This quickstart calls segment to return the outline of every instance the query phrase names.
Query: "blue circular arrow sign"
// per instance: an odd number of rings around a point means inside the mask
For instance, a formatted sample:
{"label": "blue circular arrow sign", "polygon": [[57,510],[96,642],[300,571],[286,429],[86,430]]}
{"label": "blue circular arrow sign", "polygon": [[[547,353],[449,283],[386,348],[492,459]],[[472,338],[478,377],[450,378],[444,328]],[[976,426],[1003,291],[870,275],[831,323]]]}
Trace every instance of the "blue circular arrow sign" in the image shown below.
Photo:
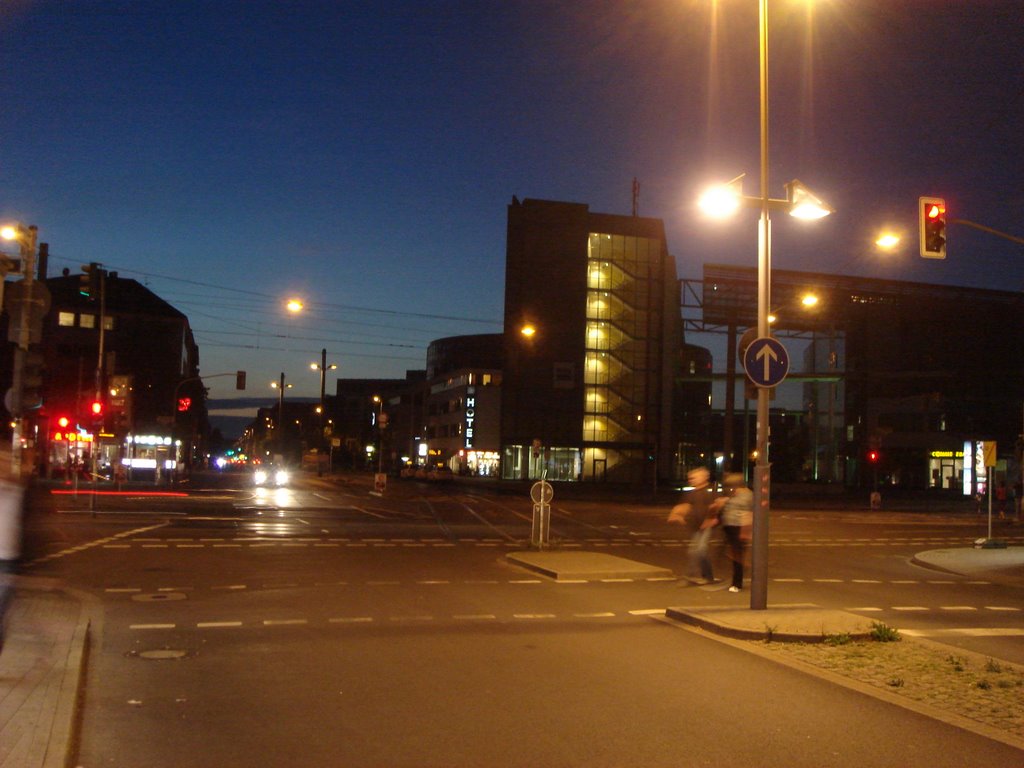
{"label": "blue circular arrow sign", "polygon": [[771,337],[759,337],[749,344],[744,355],[743,363],[746,374],[753,384],[760,387],[774,387],[783,381],[789,371],[789,359],[787,351],[779,341]]}

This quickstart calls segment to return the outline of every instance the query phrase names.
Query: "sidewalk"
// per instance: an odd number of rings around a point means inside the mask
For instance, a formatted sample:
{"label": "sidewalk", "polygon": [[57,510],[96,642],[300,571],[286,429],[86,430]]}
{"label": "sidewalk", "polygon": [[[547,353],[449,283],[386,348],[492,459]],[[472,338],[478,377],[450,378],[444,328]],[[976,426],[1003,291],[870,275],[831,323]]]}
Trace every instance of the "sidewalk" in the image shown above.
{"label": "sidewalk", "polygon": [[61,589],[50,580],[18,577],[15,595],[6,617],[6,638],[0,656],[0,768],[63,768],[67,763],[74,740],[74,727],[79,690],[83,680],[88,643],[89,621],[81,601]]}

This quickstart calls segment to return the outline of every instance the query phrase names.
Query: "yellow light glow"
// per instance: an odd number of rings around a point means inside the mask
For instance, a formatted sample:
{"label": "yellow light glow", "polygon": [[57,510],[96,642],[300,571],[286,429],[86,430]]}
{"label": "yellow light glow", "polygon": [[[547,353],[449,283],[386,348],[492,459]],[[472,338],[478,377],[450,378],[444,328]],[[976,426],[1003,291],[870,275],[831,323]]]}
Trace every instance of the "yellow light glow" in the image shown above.
{"label": "yellow light glow", "polygon": [[900,236],[894,233],[886,232],[879,235],[879,236],[875,241],[876,246],[884,250],[893,250],[898,246],[901,240]]}
{"label": "yellow light glow", "polygon": [[703,213],[709,217],[721,219],[728,218],[737,212],[741,204],[741,198],[734,185],[718,185],[705,191],[698,200],[698,206]]}
{"label": "yellow light glow", "polygon": [[18,231],[14,226],[7,225],[0,228],[0,237],[6,240],[12,240],[17,239],[18,235]]}
{"label": "yellow light glow", "polygon": [[801,299],[801,304],[806,307],[810,308],[816,306],[819,302],[819,297],[813,293],[809,293],[804,295]]}
{"label": "yellow light glow", "polygon": [[293,298],[288,300],[286,304],[286,308],[289,312],[294,313],[301,312],[304,308],[304,304],[301,300],[296,298]]}
{"label": "yellow light glow", "polygon": [[524,336],[528,338],[533,337],[536,333],[536,329],[533,325],[527,324],[522,327],[520,332]]}

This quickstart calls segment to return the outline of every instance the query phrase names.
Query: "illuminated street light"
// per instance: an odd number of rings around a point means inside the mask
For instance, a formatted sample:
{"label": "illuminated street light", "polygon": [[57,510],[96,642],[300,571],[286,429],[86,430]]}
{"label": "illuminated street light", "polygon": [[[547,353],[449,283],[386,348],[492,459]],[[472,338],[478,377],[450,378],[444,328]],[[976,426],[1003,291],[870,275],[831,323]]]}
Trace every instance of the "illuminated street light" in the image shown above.
{"label": "illuminated street light", "polygon": [[297,298],[292,298],[287,301],[286,308],[290,313],[296,314],[300,312],[304,309],[304,305],[303,301]]}
{"label": "illuminated street light", "polygon": [[524,337],[528,338],[532,338],[536,333],[536,328],[530,324],[526,324],[521,328],[520,332]]}
{"label": "illuminated street light", "polygon": [[804,307],[808,308],[812,308],[816,306],[819,302],[819,298],[816,294],[812,293],[806,293],[801,298],[801,303]]}
{"label": "illuminated street light", "polygon": [[901,237],[897,233],[887,231],[880,233],[874,242],[877,247],[883,250],[890,251],[895,250],[899,245],[901,241]]}
{"label": "illuminated street light", "polygon": [[[30,326],[32,313],[27,305],[22,310],[16,337],[17,346],[20,353],[15,355],[11,392],[11,404],[9,408],[12,418],[11,469],[15,477],[20,477],[22,458],[22,438],[24,430],[24,405],[23,401],[25,372],[25,359],[29,348],[31,335]],[[9,224],[0,227],[0,237],[6,240],[17,242],[20,250],[23,296],[30,301],[34,298],[35,262],[38,230],[36,226],[25,226],[21,224]],[[0,283],[0,303],[2,303],[2,283]]]}
{"label": "illuminated street light", "polygon": [[[327,370],[333,370],[337,369],[337,365],[332,363],[328,365],[326,361],[326,349],[322,349],[321,354],[321,363],[314,362],[310,364],[310,369],[320,371],[320,401],[317,410],[319,417],[319,437],[318,444],[322,448],[324,438],[323,415],[325,408],[325,379]],[[322,464],[320,455],[318,453],[317,460],[317,471],[318,477],[322,475]]]}
{"label": "illuminated street light", "polygon": [[[717,201],[721,210],[732,208],[734,212],[743,204],[756,205],[760,212],[758,236],[757,338],[768,340],[770,336],[769,318],[770,302],[771,246],[770,210],[780,210],[802,219],[819,219],[833,211],[796,179],[786,185],[787,197],[783,200],[770,199],[769,194],[768,110],[768,0],[759,0],[759,118],[760,172],[759,197],[749,198],[738,195],[737,185],[743,177],[738,177],[711,196],[705,196],[705,201]],[[754,515],[751,548],[751,609],[762,610],[767,608],[767,571],[770,498],[770,476],[768,456],[770,386],[758,386],[756,430],[756,462],[753,481]],[[738,202],[722,207],[730,187]]]}

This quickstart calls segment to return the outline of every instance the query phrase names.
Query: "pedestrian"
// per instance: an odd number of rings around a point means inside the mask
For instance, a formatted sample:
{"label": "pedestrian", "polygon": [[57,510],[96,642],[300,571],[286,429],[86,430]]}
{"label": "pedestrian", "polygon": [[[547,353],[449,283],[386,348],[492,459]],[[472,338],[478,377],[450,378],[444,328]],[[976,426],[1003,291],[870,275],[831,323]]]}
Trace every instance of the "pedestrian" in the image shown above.
{"label": "pedestrian", "polygon": [[751,490],[746,487],[743,475],[739,473],[729,473],[723,480],[725,499],[721,514],[722,527],[728,549],[728,555],[732,563],[732,581],[729,591],[734,593],[742,590],[746,546],[751,536],[753,513],[753,495]]}
{"label": "pedestrian", "polygon": [[19,471],[12,470],[10,448],[4,445],[0,450],[0,650],[2,650],[5,633],[5,617],[13,595],[15,573],[21,551],[22,503],[24,490]]}
{"label": "pedestrian", "polygon": [[709,584],[714,582],[713,570],[708,554],[709,542],[713,527],[717,524],[717,513],[720,505],[716,505],[717,494],[710,484],[710,473],[706,468],[700,467],[689,471],[687,477],[689,486],[684,491],[679,503],[674,506],[668,518],[669,522],[677,522],[683,525],[689,539],[687,570],[685,580],[691,583],[704,583]]}
{"label": "pedestrian", "polygon": [[1005,481],[1001,481],[995,490],[995,497],[998,509],[998,515],[1000,519],[1005,519],[1007,499],[1007,489]]}

